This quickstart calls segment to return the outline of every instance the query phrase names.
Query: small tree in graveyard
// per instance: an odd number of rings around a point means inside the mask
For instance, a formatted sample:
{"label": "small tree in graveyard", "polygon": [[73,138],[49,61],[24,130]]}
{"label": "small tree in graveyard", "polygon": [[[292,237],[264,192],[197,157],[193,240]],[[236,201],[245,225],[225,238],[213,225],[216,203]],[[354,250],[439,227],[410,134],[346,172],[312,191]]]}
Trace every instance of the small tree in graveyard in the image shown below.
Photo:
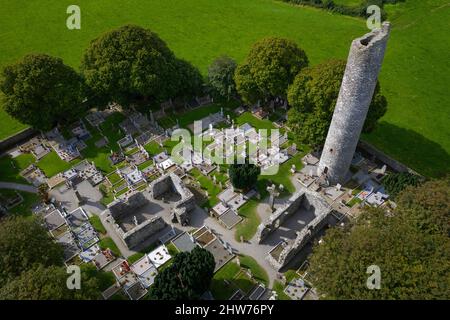
{"label": "small tree in graveyard", "polygon": [[166,268],[156,276],[155,281],[150,290],[150,294],[153,299],[160,300],[180,300],[184,299],[191,300],[198,300],[202,294],[209,289],[212,278],[214,273],[215,263],[213,255],[208,251],[200,247],[196,247],[190,252],[184,252],[176,254],[171,265]]}
{"label": "small tree in graveyard", "polygon": [[90,95],[94,101],[106,103],[110,101],[117,101],[126,107],[138,99],[162,101],[179,96],[188,96],[196,93],[201,87],[203,80],[198,70],[186,61],[177,58],[162,39],[155,33],[150,30],[134,25],[126,25],[103,34],[93,41],[85,52],[81,64],[81,69],[90,90]]}
{"label": "small tree in graveyard", "polygon": [[287,89],[299,72],[308,65],[308,59],[305,52],[292,41],[285,39],[272,37],[263,39],[255,43],[252,47],[245,61],[237,67],[234,78],[236,83],[236,87],[238,92],[245,101],[252,103],[261,100],[276,97],[286,98]]}
{"label": "small tree in graveyard", "polygon": [[234,76],[237,65],[235,61],[231,58],[227,56],[221,56],[213,61],[208,70],[208,84],[212,91],[214,95],[219,96],[228,100],[236,94],[236,86],[234,80]]}
{"label": "small tree in graveyard", "polygon": [[244,190],[248,190],[253,187],[256,183],[261,172],[260,167],[254,164],[250,164],[247,160],[245,164],[234,164],[230,166],[229,170],[229,174],[231,182],[234,187],[238,189]]}
{"label": "small tree in graveyard", "polygon": [[46,131],[51,129],[58,123],[65,123],[73,121],[84,109],[82,102],[84,94],[84,87],[82,79],[72,68],[64,64],[62,59],[43,54],[29,54],[17,62],[5,67],[0,82],[0,88],[4,95],[4,107],[6,112],[12,117],[27,125],[37,129]]}

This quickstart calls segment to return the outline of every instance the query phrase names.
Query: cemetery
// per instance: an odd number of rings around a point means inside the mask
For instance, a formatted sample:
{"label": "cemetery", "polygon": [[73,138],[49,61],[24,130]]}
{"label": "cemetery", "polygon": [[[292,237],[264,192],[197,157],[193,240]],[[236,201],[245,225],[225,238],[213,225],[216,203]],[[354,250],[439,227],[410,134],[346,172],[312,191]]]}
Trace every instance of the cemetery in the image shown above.
{"label": "cemetery", "polygon": [[[172,258],[180,252],[196,252],[198,247],[208,251],[214,261],[213,279],[210,291],[203,293],[215,299],[244,300],[276,299],[278,294],[293,300],[316,298],[313,286],[300,276],[279,283],[286,273],[305,261],[313,243],[321,239],[327,229],[336,226],[344,226],[358,217],[366,206],[394,208],[395,203],[383,183],[385,177],[398,170],[358,144],[373,91],[353,85],[348,77],[365,78],[363,69],[378,76],[389,32],[389,24],[385,23],[382,28],[353,42],[337,105],[323,146],[300,144],[287,124],[288,101],[284,98],[272,97],[248,103],[233,96],[228,103],[217,102],[210,94],[192,96],[181,103],[179,98],[156,103],[159,107],[134,104],[123,106],[112,101],[106,108],[91,109],[70,124],[60,124],[48,131],[42,131],[8,151],[4,159],[9,174],[0,194],[0,211],[5,214],[26,201],[19,191],[35,195],[35,202],[29,207],[42,221],[54,241],[63,247],[65,265],[93,264],[97,271],[114,275],[114,283],[101,293],[104,299],[128,298],[133,301],[148,298],[157,278],[172,262]],[[171,141],[172,133],[181,128],[197,135],[190,139],[201,141],[201,152],[191,150],[182,164],[172,157],[172,149],[179,143],[187,145],[193,141]],[[248,170],[239,176],[234,165],[236,159],[249,159],[258,171],[252,181],[249,166],[239,166]],[[377,76],[370,78],[370,86],[375,87]],[[274,175],[264,174],[272,168],[277,169]],[[245,180],[250,181],[249,185],[238,185]],[[363,61],[373,61],[368,67]],[[267,138],[262,130],[269,130]]]}
{"label": "cemetery", "polygon": [[[380,206],[389,204],[389,198],[380,182],[389,169],[358,151],[352,160],[351,174],[343,184],[331,185],[318,174],[320,152],[303,152],[308,149],[291,142],[286,133],[279,135],[279,150],[273,140],[269,142],[267,153],[250,154],[262,168],[280,165],[279,175],[262,179],[254,189],[244,192],[234,189],[228,177],[228,165],[216,165],[213,160],[214,151],[227,142],[241,147],[250,143],[258,145],[261,137],[256,130],[270,128],[264,121],[267,116],[260,108],[241,106],[231,113],[222,109],[208,115],[201,111],[197,120],[204,120],[202,136],[206,154],[193,154],[191,162],[177,164],[171,159],[170,151],[174,144],[168,144],[168,134],[157,125],[154,113],[149,121],[143,114],[136,112],[120,114],[122,108],[116,104],[107,111],[94,111],[71,127],[69,140],[56,128],[49,133],[34,138],[18,149],[14,156],[31,154],[33,161],[19,173],[28,183],[35,186],[47,184],[50,189],[54,209],[40,213],[55,240],[63,246],[66,263],[93,263],[98,270],[112,269],[117,281],[102,294],[106,300],[122,296],[136,301],[146,296],[160,268],[171,261],[166,245],[172,246],[176,252],[190,251],[197,245],[213,253],[216,264],[215,272],[218,276],[239,259],[230,243],[223,241],[211,227],[231,235],[233,240],[235,231],[255,223],[251,216],[241,214],[250,200],[257,205],[251,210],[259,211],[260,203],[268,197],[273,201],[271,213],[254,226],[250,237],[267,249],[261,257],[275,270],[281,270],[318,234],[322,234],[324,228],[357,216],[363,205]],[[270,299],[274,295],[265,283],[254,279],[247,269],[241,269],[212,291],[213,295],[230,299]],[[64,164],[61,170],[49,178],[40,167],[41,160],[50,154],[52,150]],[[108,236],[117,248],[97,244],[106,236],[100,233],[89,223],[85,208],[99,216]],[[161,243],[160,247],[146,253],[133,263],[116,256],[118,251],[125,257],[153,243]],[[308,289],[299,289],[296,281],[285,286],[285,294],[292,299],[302,299]],[[200,227],[194,227],[189,224],[199,219],[197,209],[206,205],[204,213],[215,221]],[[103,155],[84,157],[87,148]],[[99,205],[91,203],[92,195],[98,193]],[[288,197],[284,204],[278,204],[277,197]],[[101,159],[107,159],[109,171],[104,171],[105,166]],[[114,131],[108,128],[113,122],[118,126]],[[231,154],[227,149],[224,155]]]}

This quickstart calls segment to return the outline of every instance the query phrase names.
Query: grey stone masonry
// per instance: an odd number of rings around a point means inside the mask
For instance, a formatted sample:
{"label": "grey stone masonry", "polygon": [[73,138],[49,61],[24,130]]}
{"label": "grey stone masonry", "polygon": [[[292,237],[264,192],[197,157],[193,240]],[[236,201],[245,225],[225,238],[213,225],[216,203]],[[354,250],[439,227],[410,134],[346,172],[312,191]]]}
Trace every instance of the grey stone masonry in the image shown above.
{"label": "grey stone masonry", "polygon": [[350,166],[368,111],[372,99],[390,31],[390,22],[384,22],[381,28],[356,39],[352,42],[342,83],[331,123],[318,167],[318,175],[326,174],[326,177],[330,184],[343,183]]}

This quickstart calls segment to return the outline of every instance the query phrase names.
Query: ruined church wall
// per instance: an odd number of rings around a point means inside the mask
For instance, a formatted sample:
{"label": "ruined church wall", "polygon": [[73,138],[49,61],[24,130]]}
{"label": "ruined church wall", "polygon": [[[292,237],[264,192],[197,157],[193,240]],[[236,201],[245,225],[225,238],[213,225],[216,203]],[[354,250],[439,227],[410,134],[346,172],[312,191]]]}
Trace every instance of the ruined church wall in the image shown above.
{"label": "ruined church wall", "polygon": [[112,204],[108,208],[110,212],[112,217],[116,220],[121,218],[124,216],[131,214],[136,210],[144,206],[149,202],[141,192],[132,195],[128,198],[126,202],[118,200]]}
{"label": "ruined church wall", "polygon": [[122,235],[122,239],[128,248],[132,248],[148,239],[153,236],[166,227],[166,224],[162,217],[155,217],[140,224],[131,230],[127,232]]}
{"label": "ruined church wall", "polygon": [[276,210],[271,216],[258,226],[257,233],[257,240],[259,244],[269,235],[274,231],[296,212],[297,212],[302,204],[304,197],[304,191],[300,191],[292,196],[288,201],[286,205]]}

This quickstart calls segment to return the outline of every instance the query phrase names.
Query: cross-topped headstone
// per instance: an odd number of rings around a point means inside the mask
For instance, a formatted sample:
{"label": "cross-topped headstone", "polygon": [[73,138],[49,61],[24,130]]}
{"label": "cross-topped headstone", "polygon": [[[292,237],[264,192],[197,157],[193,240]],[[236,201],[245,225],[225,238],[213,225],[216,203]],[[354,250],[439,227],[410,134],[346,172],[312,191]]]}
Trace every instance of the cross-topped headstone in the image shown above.
{"label": "cross-topped headstone", "polygon": [[267,187],[267,189],[266,189],[269,193],[270,194],[269,203],[271,209],[273,212],[275,197],[279,196],[279,192],[277,192],[275,184],[270,185],[272,186]]}

